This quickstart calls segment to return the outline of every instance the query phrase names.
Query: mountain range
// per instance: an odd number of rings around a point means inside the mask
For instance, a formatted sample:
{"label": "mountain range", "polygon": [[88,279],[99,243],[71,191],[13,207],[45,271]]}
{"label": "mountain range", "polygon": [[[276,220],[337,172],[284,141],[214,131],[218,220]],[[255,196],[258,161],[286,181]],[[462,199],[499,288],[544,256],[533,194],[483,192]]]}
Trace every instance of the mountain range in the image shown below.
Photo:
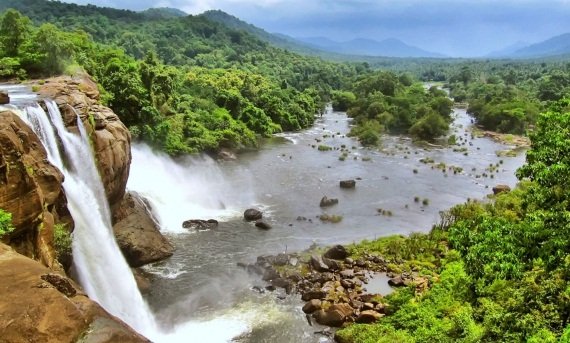
{"label": "mountain range", "polygon": [[294,38],[286,35],[275,33],[270,33],[260,28],[245,22],[236,17],[219,10],[211,10],[200,15],[212,21],[220,23],[232,29],[243,30],[253,35],[262,40],[279,47],[300,53],[323,56],[324,55],[335,54],[355,56],[357,55],[364,56],[403,57],[446,57],[442,55],[427,51],[421,49],[407,44],[399,40],[394,38],[378,41],[367,39],[358,39],[342,42],[338,42],[324,37],[302,38]]}

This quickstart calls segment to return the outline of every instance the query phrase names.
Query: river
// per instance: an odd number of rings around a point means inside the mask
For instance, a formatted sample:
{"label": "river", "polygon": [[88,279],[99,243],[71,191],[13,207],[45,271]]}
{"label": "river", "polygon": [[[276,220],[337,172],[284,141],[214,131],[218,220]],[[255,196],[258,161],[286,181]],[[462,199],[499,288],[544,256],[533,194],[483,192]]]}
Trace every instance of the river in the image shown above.
{"label": "river", "polygon": [[[350,120],[345,113],[328,110],[310,129],[297,133],[285,133],[266,140],[259,150],[240,154],[237,160],[216,162],[206,157],[180,159],[176,161],[152,151],[144,145],[134,145],[131,173],[127,187],[148,197],[165,233],[178,248],[170,260],[144,267],[152,276],[152,288],[146,298],[161,324],[177,332],[177,326],[192,321],[193,327],[181,342],[327,342],[329,338],[313,333],[324,328],[316,326],[309,327],[301,310],[302,303],[298,297],[285,295],[281,292],[257,293],[252,287],[265,285],[257,276],[249,275],[236,266],[236,262],[253,262],[258,255],[304,250],[313,244],[324,245],[347,243],[389,235],[428,231],[439,218],[439,212],[468,199],[484,199],[495,184],[516,185],[515,171],[524,161],[524,153],[520,152],[516,157],[497,157],[496,152],[509,148],[487,138],[472,137],[469,130],[471,119],[463,109],[454,109],[453,133],[464,140],[464,145],[444,147],[416,145],[406,136],[383,136],[382,150],[363,148],[353,139],[345,136],[350,129]],[[220,225],[216,230],[191,232],[180,226],[185,219],[219,219]],[[243,211],[251,207],[261,209],[272,230],[260,230],[242,219]],[[337,205],[324,209],[319,208],[319,201],[324,195],[340,199]],[[323,223],[316,217],[325,213],[343,216],[341,223]],[[340,149],[345,146],[349,153],[343,162],[340,150],[318,151],[318,144]],[[356,179],[356,189],[339,189],[339,180]],[[445,163],[447,172],[419,161],[426,158]],[[462,167],[462,171],[454,175],[448,166]],[[378,214],[378,209],[391,210],[392,216]],[[499,167],[496,172],[485,171],[491,165]],[[493,174],[493,178],[483,177],[482,173]],[[428,199],[429,205],[422,204],[423,199]]]}

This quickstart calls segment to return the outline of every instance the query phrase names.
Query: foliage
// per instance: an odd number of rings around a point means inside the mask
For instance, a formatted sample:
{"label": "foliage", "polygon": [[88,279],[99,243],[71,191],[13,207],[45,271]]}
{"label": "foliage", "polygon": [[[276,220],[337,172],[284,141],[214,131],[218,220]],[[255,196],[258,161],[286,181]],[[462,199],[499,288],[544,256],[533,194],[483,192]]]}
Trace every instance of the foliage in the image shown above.
{"label": "foliage", "polygon": [[62,224],[55,224],[54,227],[54,245],[56,253],[57,258],[61,261],[65,259],[70,257],[72,253],[72,239],[70,233],[66,227]]}
{"label": "foliage", "polygon": [[1,209],[0,210],[0,238],[6,235],[11,233],[14,229],[13,225],[12,224],[12,214]]}
{"label": "foliage", "polygon": [[[427,90],[420,84],[410,82],[409,77],[398,77],[395,73],[381,71],[362,77],[355,82],[353,91],[357,99],[349,102],[348,114],[355,118],[356,126],[350,134],[359,138],[363,145],[376,145],[379,140],[379,134],[383,132],[394,133],[407,132],[416,137],[427,140],[432,140],[446,133],[449,127],[452,102],[447,97],[446,93],[434,87]],[[345,99],[346,95],[336,94],[338,99],[342,95]]]}
{"label": "foliage", "polygon": [[329,63],[316,58],[304,57],[282,50],[273,48],[244,32],[234,30],[200,16],[159,15],[38,0],[0,1],[0,8],[13,7],[30,16],[31,20],[14,10],[8,10],[0,18],[0,78],[43,77],[77,71],[80,66],[97,80],[103,91],[103,99],[130,129],[136,139],[141,139],[173,155],[205,151],[256,146],[258,137],[286,130],[298,130],[313,124],[315,114],[322,111],[332,89],[342,87],[346,78],[357,74],[354,65]]}

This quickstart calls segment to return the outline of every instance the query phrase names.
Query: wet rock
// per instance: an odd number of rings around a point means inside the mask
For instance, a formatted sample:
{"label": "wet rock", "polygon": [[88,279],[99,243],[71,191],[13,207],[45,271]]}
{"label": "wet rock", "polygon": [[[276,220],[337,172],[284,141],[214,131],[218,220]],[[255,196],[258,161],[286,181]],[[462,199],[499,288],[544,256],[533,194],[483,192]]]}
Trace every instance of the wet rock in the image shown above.
{"label": "wet rock", "polygon": [[272,228],[271,225],[263,221],[259,220],[257,222],[256,220],[255,226],[260,229],[267,230],[271,229]]}
{"label": "wet rock", "polygon": [[49,283],[54,287],[61,293],[68,297],[72,297],[76,295],[77,291],[69,279],[65,277],[58,274],[52,273],[41,275],[41,279]]}
{"label": "wet rock", "polygon": [[3,91],[0,91],[0,105],[2,105],[10,103],[10,98],[7,92]]}
{"label": "wet rock", "polygon": [[498,185],[497,185],[492,188],[493,192],[495,195],[503,192],[510,192],[511,190],[511,189],[508,185],[500,184]]}
{"label": "wet rock", "polygon": [[329,198],[326,196],[325,196],[321,199],[320,203],[320,207],[327,207],[332,206],[339,203],[338,199],[333,198]]}
{"label": "wet rock", "polygon": [[351,189],[355,188],[356,182],[355,180],[344,180],[340,181],[340,188],[347,189]]}
{"label": "wet rock", "polygon": [[336,245],[331,248],[325,252],[324,257],[331,259],[339,260],[343,260],[347,258],[349,254],[348,253],[345,247],[341,245]]}
{"label": "wet rock", "polygon": [[262,219],[262,212],[258,210],[254,209],[247,209],[244,213],[244,219],[247,221],[253,221]]}
{"label": "wet rock", "polygon": [[336,271],[340,270],[342,267],[340,263],[334,260],[326,258],[327,257],[322,257],[322,260],[325,265],[331,270]]}
{"label": "wet rock", "polygon": [[289,255],[282,253],[281,253],[274,257],[274,259],[273,264],[277,266],[284,266],[288,264],[289,262]]}
{"label": "wet rock", "polygon": [[136,282],[137,286],[141,293],[146,293],[150,292],[152,284],[150,278],[151,278],[150,274],[146,273],[142,268],[134,268],[132,269],[131,269]]}
{"label": "wet rock", "polygon": [[361,323],[366,324],[373,323],[377,321],[381,318],[382,318],[382,314],[375,312],[377,311],[369,310],[365,310],[360,313],[356,320],[356,323]]}
{"label": "wet rock", "polygon": [[313,255],[311,257],[309,262],[311,267],[315,270],[319,272],[322,272],[329,271],[329,267],[325,264],[319,256]]}
{"label": "wet rock", "polygon": [[219,224],[217,220],[212,219],[206,220],[202,220],[194,219],[192,220],[188,220],[183,222],[182,227],[188,229],[202,231],[211,230],[217,228]]}
{"label": "wet rock", "polygon": [[313,315],[318,324],[334,327],[339,327],[343,325],[352,314],[354,310],[347,304],[335,304],[325,311],[321,309],[321,310],[316,311]]}
{"label": "wet rock", "polygon": [[304,301],[308,301],[314,299],[322,299],[326,297],[326,293],[321,290],[316,290],[314,289],[307,292],[303,293],[301,299]]}
{"label": "wet rock", "polygon": [[402,287],[406,285],[404,280],[402,276],[398,276],[388,280],[388,284],[393,287]]}
{"label": "wet rock", "polygon": [[285,289],[287,294],[289,294],[292,289],[293,285],[291,281],[286,279],[281,278],[277,278],[270,281],[272,286]]}
{"label": "wet rock", "polygon": [[139,195],[130,191],[118,205],[113,216],[113,230],[118,244],[127,261],[131,267],[139,267],[146,264],[162,260],[172,256],[175,249],[165,236],[160,233],[159,227],[144,199]]}
{"label": "wet rock", "polygon": [[316,311],[321,309],[321,300],[317,299],[313,299],[309,301],[302,307],[302,311],[307,314],[310,314]]}
{"label": "wet rock", "polygon": [[253,286],[251,289],[256,292],[261,294],[265,293],[265,291],[266,289],[260,286]]}
{"label": "wet rock", "polygon": [[233,152],[226,149],[221,149],[218,154],[218,158],[224,160],[228,161],[232,160],[236,160],[237,158],[235,154]]}
{"label": "wet rock", "polygon": [[341,270],[340,275],[343,279],[344,278],[350,279],[354,277],[354,270],[352,269]]}
{"label": "wet rock", "polygon": [[267,269],[264,271],[262,279],[264,281],[268,281],[280,278],[280,274],[273,268],[271,267]]}
{"label": "wet rock", "polygon": [[302,273],[297,272],[293,272],[287,276],[288,279],[296,283],[300,282],[303,278],[301,274]]}

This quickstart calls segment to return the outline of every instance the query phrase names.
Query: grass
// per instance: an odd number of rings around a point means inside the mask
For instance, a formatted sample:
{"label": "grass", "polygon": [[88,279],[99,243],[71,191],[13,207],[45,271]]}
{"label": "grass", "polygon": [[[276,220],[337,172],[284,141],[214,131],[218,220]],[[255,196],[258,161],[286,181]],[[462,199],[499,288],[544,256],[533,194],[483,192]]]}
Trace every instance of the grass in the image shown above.
{"label": "grass", "polygon": [[332,147],[325,145],[319,145],[318,148],[319,151],[328,151],[332,150]]}

